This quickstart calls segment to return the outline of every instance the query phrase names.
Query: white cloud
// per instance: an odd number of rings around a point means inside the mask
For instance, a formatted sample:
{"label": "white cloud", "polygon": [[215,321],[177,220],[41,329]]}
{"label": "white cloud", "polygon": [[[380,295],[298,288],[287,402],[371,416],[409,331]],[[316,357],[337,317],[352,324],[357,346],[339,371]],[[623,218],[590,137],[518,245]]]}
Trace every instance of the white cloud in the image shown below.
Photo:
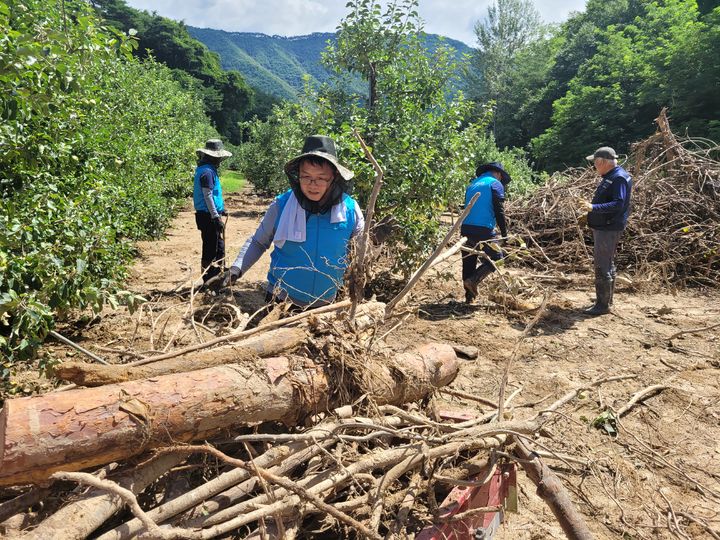
{"label": "white cloud", "polygon": [[[184,22],[191,26],[212,28],[240,32],[255,32],[288,36],[304,35],[316,32],[333,32],[346,12],[345,0],[187,0],[180,2],[173,0],[128,0],[129,6],[156,12],[160,15]],[[492,4],[492,0],[420,0],[418,12],[425,23],[425,31],[460,40],[472,46],[475,42],[474,30],[475,23],[486,15],[488,6]],[[545,22],[559,22],[567,18],[571,11],[583,11],[586,0],[537,0],[535,4]]]}
{"label": "white cloud", "polygon": [[129,0],[127,5],[149,11],[155,11],[160,15],[182,21],[191,26],[203,27],[242,32],[257,32],[290,36],[309,34],[313,32],[334,31],[344,12],[344,3],[320,0],[187,0],[180,2],[169,0]]}

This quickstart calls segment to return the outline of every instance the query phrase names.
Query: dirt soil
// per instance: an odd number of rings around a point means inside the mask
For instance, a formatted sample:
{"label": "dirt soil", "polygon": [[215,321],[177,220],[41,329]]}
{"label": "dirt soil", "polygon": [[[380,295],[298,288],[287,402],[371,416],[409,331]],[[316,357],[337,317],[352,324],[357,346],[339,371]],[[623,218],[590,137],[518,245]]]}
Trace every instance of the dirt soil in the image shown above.
{"label": "dirt soil", "polygon": [[[502,375],[515,346],[520,345],[510,368],[508,394],[520,388],[509,411],[516,419],[527,418],[530,406],[535,413],[575,388],[602,379],[624,375],[632,377],[604,384],[585,392],[555,413],[543,436],[536,441],[536,447],[565,457],[546,460],[559,474],[597,539],[719,538],[720,523],[720,327],[706,329],[720,322],[720,295],[718,290],[638,293],[630,280],[621,278],[612,314],[596,318],[583,317],[580,310],[590,302],[591,276],[582,273],[552,282],[516,266],[484,282],[479,301],[470,307],[462,302],[459,255],[430,272],[414,290],[410,303],[416,312],[390,335],[392,347],[402,350],[423,339],[477,347],[481,353],[476,360],[465,360],[452,388],[497,401]],[[74,324],[59,329],[86,348],[114,362],[126,362],[153,351],[169,350],[213,337],[222,324],[235,325],[233,310],[227,307],[210,308],[218,299],[191,292],[191,285],[199,276],[200,241],[189,206],[179,214],[165,240],[141,243],[128,288],[149,299],[142,309],[131,315],[125,309],[109,310],[83,325]],[[508,514],[497,540],[565,538],[550,510],[535,493],[535,486],[519,471],[519,513]],[[248,192],[228,197],[227,258],[230,263],[261,218],[268,201]],[[236,285],[232,299],[246,314],[263,306],[262,284],[270,261],[266,254]],[[538,309],[520,311],[489,300],[494,291],[507,292],[507,286],[520,292],[522,301],[537,308],[547,294],[546,308],[535,327],[520,341],[523,331]],[[624,407],[636,392],[655,385],[664,385],[605,430],[591,425],[605,413]],[[440,393],[440,406],[489,412],[488,406]],[[59,344],[48,348],[58,358],[86,359],[80,354]],[[195,310],[197,323],[190,324],[189,309]],[[678,520],[682,533],[672,523]]]}

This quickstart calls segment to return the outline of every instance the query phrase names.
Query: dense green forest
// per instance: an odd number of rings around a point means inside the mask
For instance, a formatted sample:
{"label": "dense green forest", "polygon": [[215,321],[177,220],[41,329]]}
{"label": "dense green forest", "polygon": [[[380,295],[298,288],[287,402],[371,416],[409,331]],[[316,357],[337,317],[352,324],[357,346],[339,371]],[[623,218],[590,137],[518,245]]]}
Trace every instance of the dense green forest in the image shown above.
{"label": "dense green forest", "polygon": [[531,0],[498,0],[489,11],[488,16],[477,28],[478,44],[471,67],[471,96],[480,106],[490,103],[494,113],[493,130],[499,146],[526,148],[537,168],[551,170],[582,163],[582,158],[595,147],[607,144],[626,154],[631,143],[645,137],[656,129],[653,121],[663,107],[668,107],[674,129],[679,133],[720,141],[720,10],[717,1],[673,0],[654,1],[640,0],[588,0],[585,11],[574,15],[559,27],[549,27],[541,25]]}
{"label": "dense green forest", "polygon": [[[188,26],[190,34],[218,54],[223,68],[240,71],[248,83],[255,88],[283,99],[296,100],[303,91],[307,80],[316,87],[329,81],[332,74],[322,63],[322,55],[328,44],[336,42],[336,33],[314,33],[309,35],[292,37],[270,36],[260,33],[232,32]],[[464,55],[470,53],[471,49],[461,42],[426,33],[422,38],[427,49],[434,52],[442,43],[454,47],[459,65]],[[359,78],[354,78],[350,84],[352,90],[359,93],[365,88]]]}
{"label": "dense green forest", "polygon": [[187,198],[197,142],[216,134],[204,112],[204,104],[195,92],[183,88],[168,68],[151,59],[139,60],[132,53],[138,42],[100,21],[91,7],[83,0],[66,0],[63,4],[38,0],[1,0],[0,11],[0,219],[0,380],[5,379],[16,360],[30,356],[58,316],[77,308],[99,309],[105,302],[133,302],[138,299],[121,287],[136,239],[162,235],[177,206]]}
{"label": "dense green forest", "polygon": [[[668,107],[673,126],[680,133],[713,140],[720,140],[720,18],[717,1],[674,0],[657,2],[642,0],[588,1],[584,12],[576,13],[562,25],[545,25],[531,0],[496,0],[476,27],[477,41],[474,50],[452,39],[441,42],[452,47],[461,77],[449,77],[452,88],[461,88],[476,106],[467,121],[484,121],[489,113],[488,130],[501,148],[521,148],[536,170],[553,171],[580,164],[590,149],[608,143],[626,154],[631,143],[647,136],[655,129],[653,121],[662,107]],[[189,27],[190,33],[220,54],[222,66],[240,70],[245,78],[265,91],[287,99],[297,100],[306,79],[319,84],[333,83],[328,66],[321,60],[327,43],[337,44],[337,34],[319,34],[290,38],[247,33],[234,33]],[[359,73],[348,73],[342,89],[343,94],[368,98]],[[426,41],[423,45],[431,56],[438,47],[437,36],[425,35],[418,29]],[[397,3],[407,14],[413,10],[412,3]]]}
{"label": "dense green forest", "polygon": [[192,37],[183,23],[129,7],[124,0],[91,0],[91,4],[105,21],[126,33],[132,32],[138,42],[134,54],[142,59],[152,57],[169,67],[175,78],[186,88],[191,89],[202,97],[205,111],[219,132],[234,144],[239,144],[241,137],[240,122],[256,116],[265,117],[277,100],[261,91],[248,86],[243,75],[235,70],[222,68],[219,57],[199,41]]}

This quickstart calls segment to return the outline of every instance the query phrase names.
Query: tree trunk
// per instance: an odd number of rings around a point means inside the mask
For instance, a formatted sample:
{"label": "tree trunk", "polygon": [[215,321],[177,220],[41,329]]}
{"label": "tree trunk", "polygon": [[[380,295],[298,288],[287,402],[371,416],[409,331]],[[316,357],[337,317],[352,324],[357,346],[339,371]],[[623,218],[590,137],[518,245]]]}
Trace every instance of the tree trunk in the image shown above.
{"label": "tree trunk", "polygon": [[226,364],[248,362],[258,356],[265,357],[274,356],[295,349],[307,339],[308,333],[300,328],[282,328],[257,335],[235,344],[199,352],[192,358],[175,358],[141,366],[119,365],[102,365],[76,361],[63,363],[54,369],[54,373],[57,378],[83,386],[91,387],[155,377],[162,375],[192,371]]}
{"label": "tree trunk", "polygon": [[[235,426],[268,421],[282,421],[291,425],[304,416],[342,404],[329,403],[329,387],[335,386],[336,381],[329,381],[325,368],[305,359],[293,362],[283,356],[254,363],[228,365],[118,384],[53,393],[32,397],[7,400],[0,416],[0,485],[13,485],[45,481],[55,471],[74,471],[128,458],[152,447],[213,437]],[[458,365],[454,351],[450,345],[430,344],[419,348],[417,352],[400,354],[390,362],[367,362],[368,390],[379,403],[399,404],[424,397],[436,387],[449,384],[457,373]]]}

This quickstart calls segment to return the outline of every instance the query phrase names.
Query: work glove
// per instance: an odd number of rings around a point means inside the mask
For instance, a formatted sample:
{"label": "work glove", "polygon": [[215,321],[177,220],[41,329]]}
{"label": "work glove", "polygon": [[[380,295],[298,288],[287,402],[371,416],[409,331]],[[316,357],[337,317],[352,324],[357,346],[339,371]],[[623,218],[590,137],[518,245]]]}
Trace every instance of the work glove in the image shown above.
{"label": "work glove", "polygon": [[222,283],[222,287],[225,288],[230,286],[235,283],[236,280],[242,275],[242,271],[237,266],[232,266],[223,274]]}
{"label": "work glove", "polygon": [[212,219],[213,224],[216,230],[216,231],[220,232],[224,230],[224,224],[221,218],[217,217]]}
{"label": "work glove", "polygon": [[592,204],[589,202],[585,200],[580,200],[578,203],[578,210],[580,214],[586,214],[592,211],[593,209]]}

